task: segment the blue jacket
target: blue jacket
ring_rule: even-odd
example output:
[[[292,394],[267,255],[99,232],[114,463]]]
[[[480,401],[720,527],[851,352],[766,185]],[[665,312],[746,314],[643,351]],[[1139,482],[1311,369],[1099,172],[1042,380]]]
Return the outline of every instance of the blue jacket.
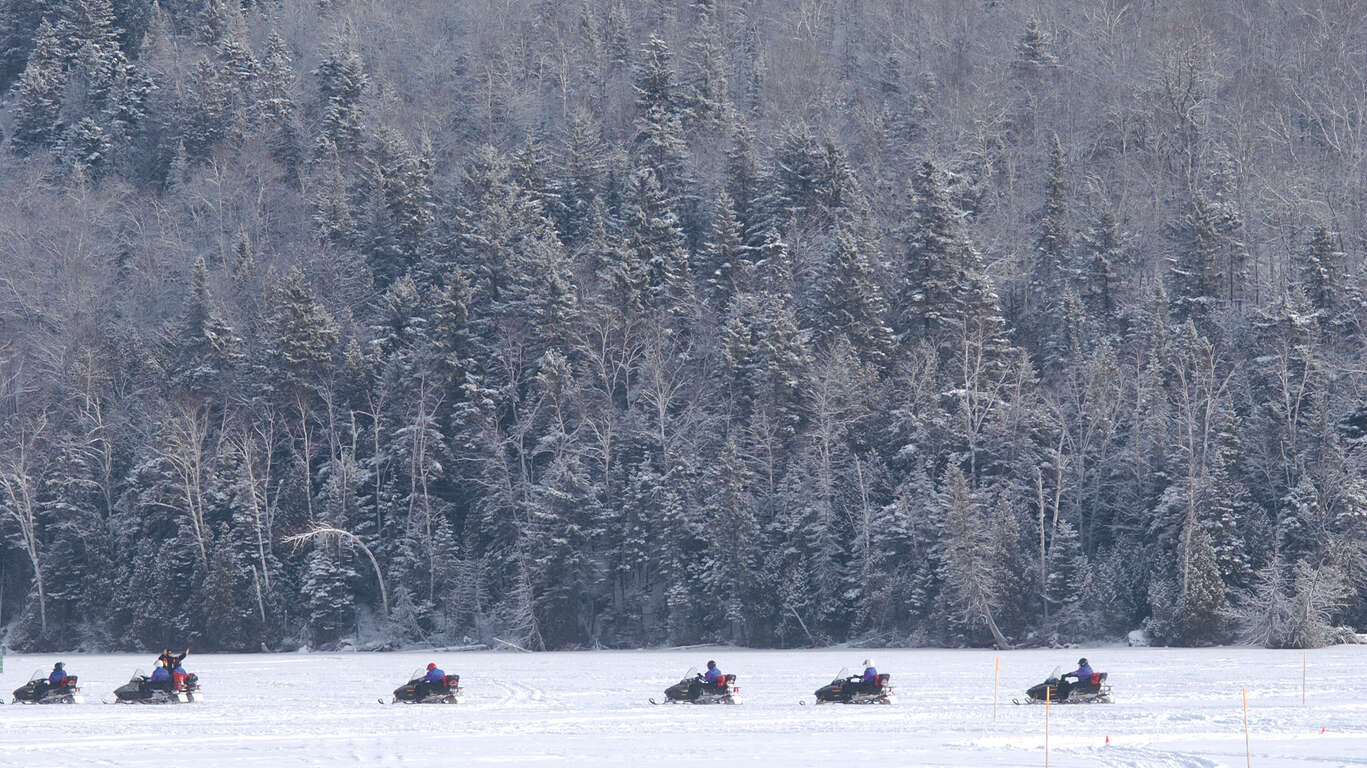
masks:
[[[171,678],[171,674],[165,667],[159,666],[153,669],[153,671],[149,680],[157,682],[168,680]]]
[[[1089,680],[1093,673],[1092,668],[1088,665],[1082,665],[1075,671],[1068,674],[1076,677],[1080,682]]]
[[[705,681],[709,683],[715,683],[719,678],[723,677],[723,674],[719,667],[714,667],[707,670],[704,676]]]
[[[53,670],[48,679],[50,686],[55,687],[60,686],[63,681],[68,677],[67,673],[63,670]]]
[[[444,671],[439,668],[434,668],[427,671],[423,681],[430,683],[440,683],[444,681],[445,677]]]
[[[863,681],[871,683],[877,681],[878,674],[875,667],[870,666],[865,669],[863,673]]]

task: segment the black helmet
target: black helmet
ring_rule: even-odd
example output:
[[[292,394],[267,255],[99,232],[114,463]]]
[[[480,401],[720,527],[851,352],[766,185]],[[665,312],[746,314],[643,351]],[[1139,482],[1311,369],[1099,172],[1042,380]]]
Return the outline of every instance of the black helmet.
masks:
[[[61,670],[64,668],[64,664],[62,662],[58,662],[54,664],[54,670]]]
[[[709,660],[706,666],[710,669],[715,667],[717,663],[713,660]]]
[[[1081,658],[1078,660],[1078,664],[1081,668],[1081,666],[1087,666],[1088,662],[1086,658],[1084,657],[1085,658]]]

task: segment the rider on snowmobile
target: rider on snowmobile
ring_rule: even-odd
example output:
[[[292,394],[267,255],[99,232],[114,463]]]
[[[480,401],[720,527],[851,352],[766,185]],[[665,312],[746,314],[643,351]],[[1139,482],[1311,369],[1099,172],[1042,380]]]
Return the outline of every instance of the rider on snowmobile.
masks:
[[[701,693],[702,687],[704,683],[711,687],[716,686],[718,680],[724,679],[724,676],[714,660],[708,660],[706,667],[706,673],[698,675],[689,685],[689,691],[688,695],[690,700],[696,700]]]
[[[151,687],[169,690],[172,682],[172,676],[164,660],[159,658],[149,680]]]
[[[172,654],[167,649],[163,649],[162,654],[158,657],[158,661],[163,663],[166,668],[170,670],[180,666],[186,656],[188,656],[189,651],[188,646],[183,653],[179,655]]]
[[[878,674],[877,670],[872,659],[867,658],[862,662],[865,668],[862,675],[861,684],[862,690],[871,692],[875,690],[877,686]]]
[[[61,686],[64,681],[68,676],[64,669],[64,665],[61,661],[54,664],[53,670],[48,677],[49,686],[53,688],[57,688]]]
[[[440,691],[444,685],[445,673],[433,663],[430,662],[426,667],[426,673],[423,679],[423,683],[426,687],[425,695],[435,692]]]
[[[1093,673],[1087,659],[1084,657],[1078,660],[1078,669],[1072,672],[1063,674],[1060,678],[1058,696],[1060,701],[1066,700],[1071,689],[1075,685],[1090,681]],[[1069,676],[1075,678],[1077,682],[1071,685],[1068,681]]]
[[[185,688],[186,681],[188,674],[181,664],[177,663],[171,671],[171,675],[173,683],[173,689],[178,691]]]

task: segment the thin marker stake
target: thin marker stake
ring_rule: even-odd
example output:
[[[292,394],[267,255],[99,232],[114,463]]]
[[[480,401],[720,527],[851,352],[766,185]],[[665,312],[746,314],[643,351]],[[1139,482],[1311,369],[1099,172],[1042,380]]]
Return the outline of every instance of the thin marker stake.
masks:
[[[1308,659],[1308,649],[1303,648],[1303,669],[1302,692],[1302,703],[1304,707],[1306,704],[1307,673]]]
[[[993,713],[993,721],[995,722],[997,718],[998,698],[998,688],[999,674],[1000,658],[996,657],[994,665],[994,690]]]
[[[1247,707],[1247,694],[1246,689],[1242,689],[1243,703],[1243,712],[1245,733],[1246,751],[1246,765],[1251,768],[1251,750],[1249,740],[1249,733]]]
[[[1046,686],[1046,707],[1044,753],[1044,767],[1048,768],[1049,764],[1049,731],[1050,707],[1053,689]]]

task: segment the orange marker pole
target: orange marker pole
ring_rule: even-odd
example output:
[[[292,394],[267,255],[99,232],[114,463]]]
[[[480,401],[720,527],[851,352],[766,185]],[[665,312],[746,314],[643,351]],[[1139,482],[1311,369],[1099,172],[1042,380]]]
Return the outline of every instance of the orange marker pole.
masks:
[[[1046,687],[1046,714],[1045,721],[1044,762],[1045,768],[1048,768],[1049,762],[1049,731],[1050,707],[1053,689]]]
[[[1249,740],[1248,715],[1247,712],[1247,694],[1246,688],[1242,690],[1243,700],[1243,711],[1245,732],[1246,752],[1246,765],[1251,768],[1251,750]]]
[[[993,721],[995,722],[997,718],[998,698],[998,690],[999,674],[1000,658],[996,657],[994,665],[994,691],[993,714]]]

